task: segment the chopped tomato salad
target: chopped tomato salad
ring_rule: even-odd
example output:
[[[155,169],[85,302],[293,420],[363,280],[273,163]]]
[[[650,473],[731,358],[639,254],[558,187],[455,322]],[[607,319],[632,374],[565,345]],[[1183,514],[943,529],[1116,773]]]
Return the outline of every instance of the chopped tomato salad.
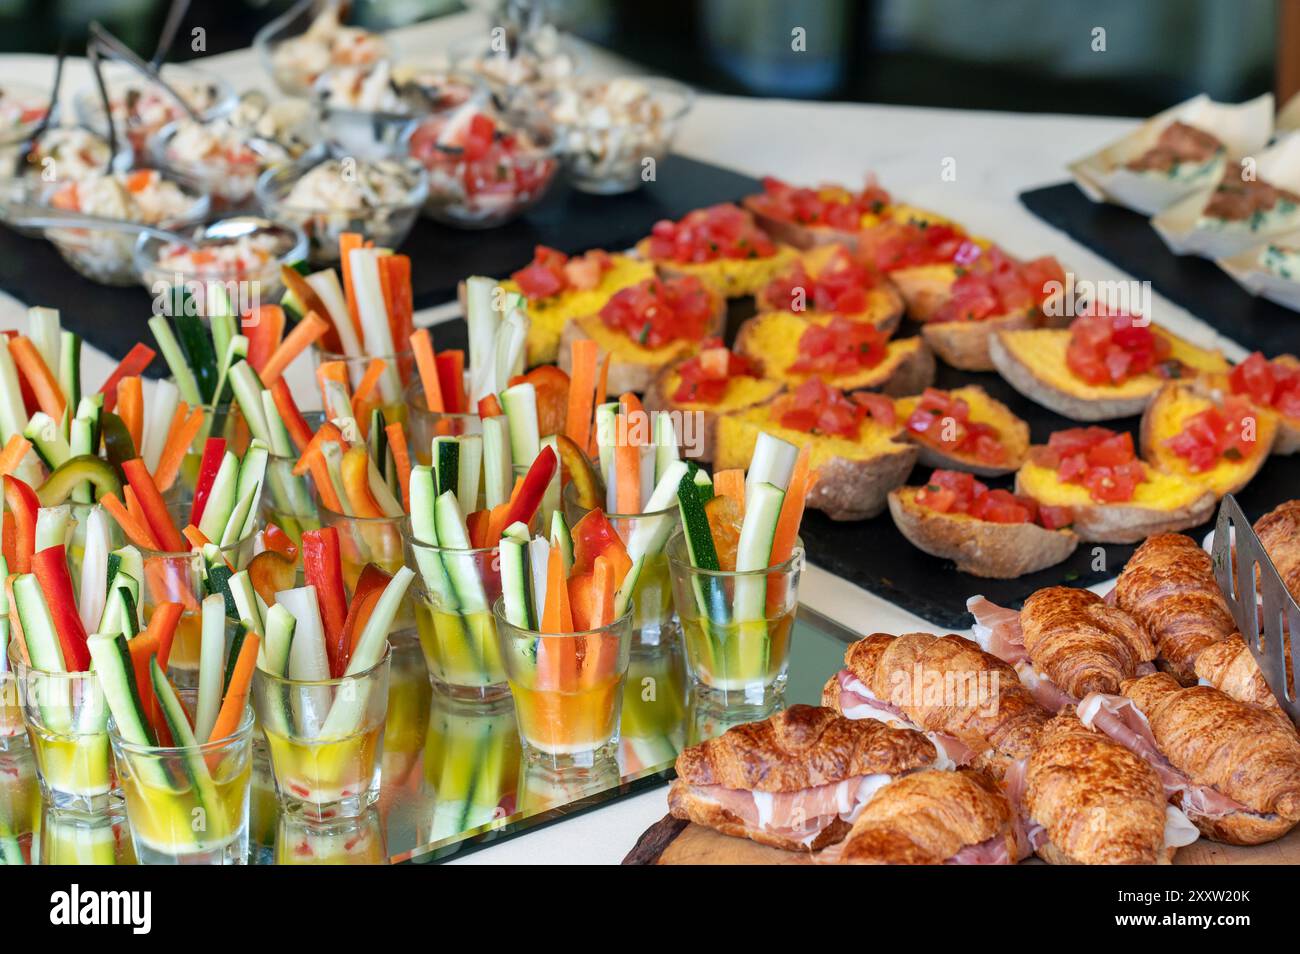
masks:
[[[852,320],[841,315],[835,315],[828,324],[810,324],[800,337],[798,344],[798,358],[787,368],[790,372],[841,376],[848,375],[877,366],[884,360],[887,353],[887,336],[871,324]]]
[[[788,270],[771,281],[765,290],[764,296],[772,306],[788,311],[815,311],[851,315],[862,314],[868,307],[868,292],[875,288],[878,282],[876,273],[855,257],[845,248],[839,246],[815,276],[811,276],[802,262],[797,262]]]
[[[1033,499],[1001,489],[990,489],[970,473],[948,470],[935,470],[926,484],[918,489],[915,500],[920,504],[936,512],[950,514],[965,514],[977,519],[1000,524],[1035,523],[1052,530],[1069,526],[1074,520],[1069,507],[1040,506]]]
[[[1070,326],[1071,337],[1066,354],[1067,365],[1075,375],[1092,385],[1117,385],[1141,374],[1156,373],[1166,377],[1178,377],[1179,366],[1170,359],[1171,346],[1168,339],[1156,334],[1147,321],[1126,313],[1112,314],[1103,311],[1077,317]]]
[[[534,258],[528,266],[513,273],[511,277],[529,300],[538,300],[552,297],[566,291],[591,290],[598,287],[605,273],[615,266],[609,254],[601,250],[592,250],[583,255],[570,257],[554,249],[540,245],[535,248]]]
[[[1137,486],[1146,479],[1146,467],[1136,456],[1132,435],[1094,426],[1059,431],[1052,434],[1047,445],[1031,448],[1031,459],[1034,464],[1055,470],[1061,482],[1086,487],[1094,501],[1106,503],[1122,502],[1132,500]]]
[[[672,398],[676,402],[716,404],[724,397],[728,381],[735,377],[758,377],[757,370],[747,358],[729,351],[718,337],[704,340],[700,353],[681,364],[676,371],[681,380]]]
[[[1211,407],[1189,417],[1178,434],[1164,441],[1165,446],[1185,461],[1192,473],[1201,473],[1212,469],[1222,460],[1239,461],[1253,453],[1258,446],[1256,432],[1256,413],[1248,402],[1241,398],[1228,397],[1221,408]]]
[[[718,306],[716,296],[693,275],[670,279],[652,278],[622,290],[615,294],[600,312],[601,320],[611,329],[621,332],[646,347],[657,348],[676,340],[696,341],[705,336]]]
[[[869,179],[864,189],[858,193],[836,185],[813,188],[796,187],[770,176],[763,179],[763,194],[752,199],[753,206],[764,214],[778,220],[807,226],[831,228],[853,232],[860,228],[863,216],[880,213],[891,202],[889,193]]]
[[[1275,410],[1286,417],[1300,418],[1300,366],[1288,366],[1276,361],[1271,362],[1258,351],[1233,368],[1229,376],[1229,384],[1233,394],[1245,396],[1255,403]]]
[[[988,464],[1004,463],[1008,454],[995,428],[985,423],[971,420],[969,402],[942,390],[927,387],[905,424],[906,429],[926,443],[950,453],[973,458]]]
[[[653,226],[649,240],[649,255],[653,260],[689,263],[705,263],[725,259],[740,260],[770,257],[776,252],[776,243],[760,229],[748,213],[734,205],[720,204],[691,212],[677,222],[662,219]]]
[[[1039,309],[1048,298],[1065,285],[1065,272],[1055,258],[1047,255],[1023,264],[996,247],[992,247],[982,254],[958,276],[951,288],[949,298],[929,320],[933,322],[979,321],[997,316]]]
[[[817,378],[810,378],[793,391],[778,398],[773,407],[773,416],[780,426],[808,433],[856,439],[860,434],[862,422],[869,417],[886,426],[892,425],[894,421],[892,404],[876,395],[864,394],[845,395],[842,391],[828,386]],[[880,407],[881,400],[888,405],[887,411]],[[888,419],[883,421],[878,414],[885,414]]]

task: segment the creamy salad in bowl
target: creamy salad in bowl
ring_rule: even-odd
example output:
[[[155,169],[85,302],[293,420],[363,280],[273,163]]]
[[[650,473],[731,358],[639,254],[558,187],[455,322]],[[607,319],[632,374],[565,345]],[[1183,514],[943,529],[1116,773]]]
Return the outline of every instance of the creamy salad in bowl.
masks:
[[[115,129],[138,154],[144,154],[151,138],[166,125],[182,118],[189,118],[187,111],[164,87],[119,64],[111,64],[105,71],[105,82]],[[162,77],[201,119],[212,119],[230,112],[236,106],[237,98],[229,84],[219,76],[195,68],[167,65],[162,68]],[[74,107],[81,124],[106,136],[103,105],[98,87],[93,83],[75,96]]]
[[[274,22],[255,38],[255,45],[263,49],[272,76],[282,91],[290,95],[306,95],[321,74],[338,67],[369,67],[391,56],[392,47],[384,36],[359,27],[345,25],[341,22],[339,4],[330,4],[313,19],[304,32],[294,35],[286,35],[291,25],[283,20]]]
[[[203,184],[209,190],[215,208],[239,208],[251,203],[257,178],[267,169],[291,159],[289,151],[277,142],[257,136],[251,127],[236,122],[233,115],[208,122],[199,122],[186,118],[164,127],[155,139],[153,149],[155,160],[166,167],[179,171]]]
[[[193,229],[188,241],[169,241],[160,236],[142,235],[136,245],[134,258],[141,282],[154,295],[180,285],[239,282],[248,284],[238,290],[227,287],[226,294],[245,300],[276,301],[282,292],[281,266],[301,260],[306,255],[306,239],[300,230],[256,216],[244,215],[219,219]]]

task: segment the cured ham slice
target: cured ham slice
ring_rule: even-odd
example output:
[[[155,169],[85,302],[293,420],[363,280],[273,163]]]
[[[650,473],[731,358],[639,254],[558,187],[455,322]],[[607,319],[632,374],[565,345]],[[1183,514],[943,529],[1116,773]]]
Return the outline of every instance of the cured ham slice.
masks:
[[[968,598],[967,608],[974,618],[973,637],[983,650],[1000,658],[1012,665],[1030,659],[1025,647],[1019,611],[1000,607],[981,595]]]
[[[848,670],[844,669],[837,674],[840,695],[838,709],[846,717],[852,719],[874,719],[896,727],[922,731],[908,719],[901,709],[877,697]],[[936,732],[924,731],[924,735],[934,744],[938,755],[934,768],[947,769],[968,765],[975,756],[975,752],[961,741],[951,736]]]
[[[767,792],[730,789],[723,786],[695,786],[694,793],[697,797],[709,800],[738,817],[746,824],[795,841],[810,843],[827,827],[837,819],[852,823],[875,794],[895,778],[887,774],[875,774],[793,792]]]

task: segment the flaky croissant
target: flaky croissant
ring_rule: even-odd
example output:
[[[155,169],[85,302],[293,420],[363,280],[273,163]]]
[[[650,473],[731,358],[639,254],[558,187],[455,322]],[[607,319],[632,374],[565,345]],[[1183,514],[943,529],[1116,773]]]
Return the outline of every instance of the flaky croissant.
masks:
[[[1296,600],[1300,602],[1300,500],[1291,500],[1280,505],[1257,521],[1254,527],[1256,533],[1279,573],[1283,582]]]
[[[1196,682],[1195,667],[1196,656],[1206,647],[1231,635],[1237,629],[1213,575],[1211,558],[1190,538],[1181,534],[1166,533],[1149,537],[1132,556],[1118,578],[1115,590],[1116,603],[1147,629],[1158,649],[1157,665],[1185,686]]]
[[[1025,648],[1035,669],[1077,700],[1091,692],[1117,693],[1122,680],[1136,675],[1137,665],[1155,659],[1156,649],[1148,633],[1124,610],[1111,606],[1089,590],[1057,586],[1038,590],[1026,600],[1020,614],[1020,622]]]
[[[1235,700],[1262,707],[1285,719],[1287,718],[1273,693],[1268,686],[1263,674],[1246,644],[1239,634],[1235,634],[1202,650],[1196,659],[1195,672],[1199,679],[1220,690]]]

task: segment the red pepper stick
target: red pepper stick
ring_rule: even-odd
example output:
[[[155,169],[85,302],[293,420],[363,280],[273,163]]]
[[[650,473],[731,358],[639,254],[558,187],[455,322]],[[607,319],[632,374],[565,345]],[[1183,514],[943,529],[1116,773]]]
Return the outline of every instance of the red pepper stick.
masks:
[[[554,451],[550,446],[545,446],[541,451],[527,472],[511,503],[504,522],[504,527],[508,527],[515,522],[530,523],[541,504],[546,490],[556,471],[558,464],[558,460]]]
[[[201,460],[190,517],[190,523],[196,526],[199,524],[211,492],[212,487],[223,460],[226,447],[226,439],[219,437],[208,437]]]
[[[106,380],[99,392],[104,395],[104,411],[113,411],[116,403],[118,382],[123,378],[141,375],[153,361],[156,355],[155,350],[142,343],[137,342]]]
[[[436,353],[435,362],[445,410],[448,413],[462,413],[466,411],[464,391],[464,352],[454,349]]]
[[[122,463],[122,468],[130,486],[137,497],[147,522],[163,550],[169,552],[183,552],[189,549],[185,539],[180,533],[167,510],[166,505],[144,462],[139,457]]]
[[[90,657],[87,645],[87,635],[79,614],[76,598],[74,594],[64,546],[61,544],[44,549],[32,557],[31,568],[43,593],[51,615],[67,667],[71,671],[87,671],[90,667]]]
[[[14,534],[13,551],[9,569],[11,573],[29,573],[35,549],[36,523],[39,501],[33,489],[20,479],[4,474],[3,481],[6,506],[13,519]]]
[[[306,582],[315,587],[325,638],[327,655],[333,679],[339,677],[344,673],[339,663],[346,653],[344,642],[348,611],[338,530],[332,526],[304,533],[302,539],[302,555]]]
[[[270,386],[275,405],[289,433],[290,437],[300,454],[306,449],[312,438],[312,431],[293,398],[288,384],[284,378],[279,378]]]

